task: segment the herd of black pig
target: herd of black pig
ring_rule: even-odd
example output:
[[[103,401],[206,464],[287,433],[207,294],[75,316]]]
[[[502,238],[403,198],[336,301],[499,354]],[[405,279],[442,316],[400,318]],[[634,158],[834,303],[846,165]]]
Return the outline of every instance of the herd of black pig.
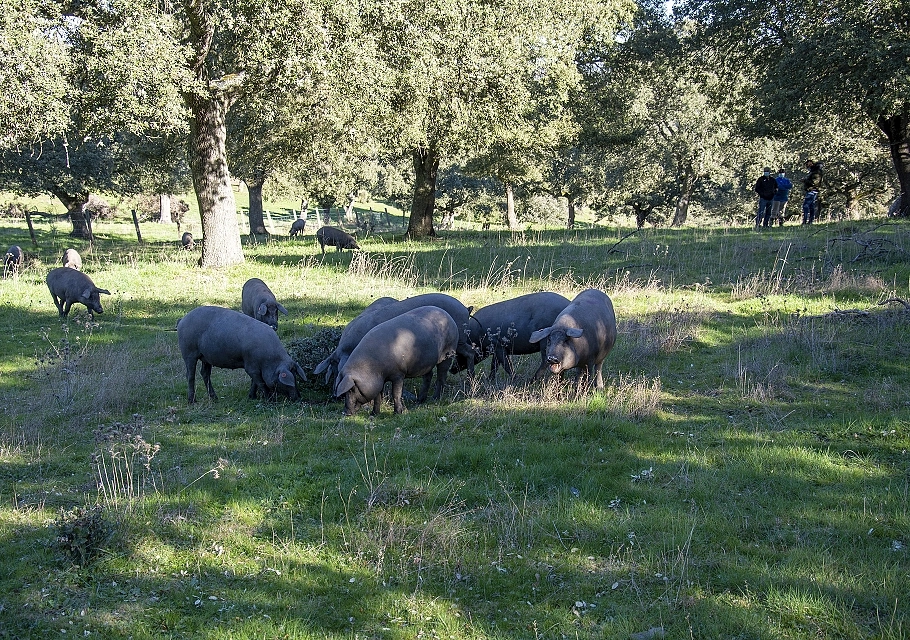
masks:
[[[598,289],[586,289],[571,300],[552,292],[531,293],[483,307],[475,313],[455,298],[443,293],[421,294],[402,300],[386,297],[375,300],[345,327],[335,350],[313,370],[318,375],[323,373],[335,396],[344,399],[344,414],[353,415],[364,405],[373,403],[372,415],[379,413],[385,383],[391,382],[391,396],[396,414],[405,410],[402,398],[404,379],[423,378],[417,402],[426,400],[435,369],[436,377],[434,400],[440,397],[448,373],[466,369],[473,378],[475,363],[492,356],[490,377],[493,381],[500,365],[511,379],[514,373],[510,355],[541,354],[541,362],[532,379],[536,380],[550,372],[557,374],[576,368],[576,390],[584,378],[598,389],[603,388],[602,364],[615,343],[617,331],[613,305],[608,295]],[[278,313],[288,314],[264,281],[254,277],[244,284],[241,294],[241,312],[214,306],[200,306],[186,314],[177,324],[178,343],[186,368],[189,404],[195,402],[195,378],[198,361],[202,361],[201,374],[210,398],[217,399],[211,380],[211,368],[244,369],[251,379],[249,398],[283,395],[295,401],[300,398],[295,379],[307,380],[303,367],[295,362],[277,336]],[[74,303],[85,304],[90,314],[103,312],[99,295],[111,293],[97,287],[81,270],[82,262],[75,249],[66,249],[61,266],[50,271],[45,280],[61,317],[66,317]],[[21,267],[21,249],[12,246],[6,256],[5,271]]]

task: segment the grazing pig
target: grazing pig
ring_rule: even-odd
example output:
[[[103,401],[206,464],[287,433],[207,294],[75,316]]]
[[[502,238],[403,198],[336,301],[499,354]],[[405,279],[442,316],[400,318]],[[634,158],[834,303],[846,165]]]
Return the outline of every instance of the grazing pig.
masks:
[[[184,250],[193,250],[195,246],[194,240],[192,234],[189,232],[183,232],[181,239],[181,243]]]
[[[361,249],[353,236],[337,228],[329,226],[324,226],[316,231],[316,238],[321,248],[323,254],[325,254],[325,246],[336,246],[337,251],[344,249],[357,250]]]
[[[326,385],[335,378],[338,372],[340,359],[342,354],[347,357],[366,332],[378,323],[370,319],[378,310],[399,301],[394,298],[388,297],[380,297],[369,305],[343,329],[337,348],[313,370],[315,375],[320,375],[324,370]]]
[[[277,331],[278,312],[287,315],[287,310],[278,302],[270,289],[261,279],[251,278],[244,283],[242,290],[242,312],[248,316],[252,317],[268,325]]]
[[[62,258],[62,263],[64,267],[70,268],[79,271],[82,269],[82,260],[80,255],[74,248],[69,248],[64,251]]]
[[[586,368],[590,383],[594,377],[596,389],[603,389],[602,363],[614,345],[617,333],[615,314],[611,300],[604,292],[594,289],[587,289],[578,294],[549,327],[531,333],[530,342],[535,343],[547,338],[546,358],[550,371],[557,374],[568,369],[577,368],[576,392],[579,388],[582,377],[582,367]]]
[[[177,324],[178,344],[185,363],[188,386],[188,404],[195,403],[195,378],[197,361],[202,360],[201,374],[209,395],[213,400],[217,399],[211,380],[212,367],[231,369],[243,368],[251,378],[249,397],[254,399],[260,392],[267,397],[274,397],[278,392],[296,401],[300,396],[296,386],[295,374],[305,381],[306,376],[303,370],[289,355],[275,332],[263,323],[237,311],[213,306],[201,306],[187,313]]]
[[[292,224],[290,229],[289,236],[293,237],[299,234],[302,234],[305,228],[306,223],[306,219],[296,219]]]
[[[509,377],[513,377],[514,371],[510,356],[530,354],[540,352],[542,360],[534,378],[539,377],[546,369],[545,344],[530,342],[531,334],[538,329],[551,326],[557,317],[571,302],[566,298],[554,292],[537,292],[485,306],[473,314],[468,325],[468,338],[481,358],[492,355],[490,380],[494,382],[498,366],[502,365]],[[457,369],[464,368],[460,355],[457,361]]]
[[[458,344],[455,351],[464,359],[470,376],[474,375],[475,352],[467,340],[466,331],[471,310],[453,297],[443,293],[431,293],[414,296],[383,307],[370,314],[354,327],[347,327],[337,348],[329,358],[337,361],[338,374],[336,381],[340,380],[340,371],[350,354],[367,332],[380,323],[419,307],[431,305],[441,308],[451,316],[459,330]],[[316,371],[320,371],[318,365]]]
[[[373,401],[372,415],[379,414],[383,388],[386,382],[392,382],[392,398],[396,415],[405,411],[402,397],[404,378],[423,377],[423,384],[418,396],[418,402],[425,401],[435,367],[437,374],[434,401],[440,397],[458,340],[459,332],[455,322],[447,312],[435,306],[421,306],[378,324],[367,332],[340,370],[340,379],[334,394],[345,399],[345,415],[354,415],[362,405]]]
[[[18,245],[10,246],[5,254],[3,275],[4,279],[19,274],[23,263],[23,251]]]
[[[73,303],[85,304],[92,318],[94,313],[102,314],[103,310],[100,301],[100,294],[111,295],[108,290],[97,288],[89,277],[83,273],[67,267],[59,267],[50,271],[45,279],[60,317],[66,317]]]

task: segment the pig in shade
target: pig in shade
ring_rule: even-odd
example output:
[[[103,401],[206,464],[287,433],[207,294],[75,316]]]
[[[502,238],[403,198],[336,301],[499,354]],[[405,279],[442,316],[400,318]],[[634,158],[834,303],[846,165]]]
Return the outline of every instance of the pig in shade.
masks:
[[[497,368],[502,365],[510,379],[515,375],[511,356],[541,353],[541,363],[534,377],[538,378],[546,371],[545,344],[529,340],[534,331],[551,326],[557,317],[571,302],[563,296],[552,292],[536,292],[485,306],[474,313],[468,323],[468,337],[480,359],[492,356],[489,379],[495,383]],[[460,354],[452,371],[464,368],[464,359]]]

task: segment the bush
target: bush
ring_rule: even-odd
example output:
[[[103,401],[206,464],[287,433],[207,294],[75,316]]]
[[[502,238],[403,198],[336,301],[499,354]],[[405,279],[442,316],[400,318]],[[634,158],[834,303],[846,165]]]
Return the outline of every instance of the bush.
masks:
[[[74,565],[85,566],[100,554],[106,544],[111,537],[113,530],[103,517],[103,505],[97,504],[91,507],[76,507],[68,511],[62,511],[55,523],[58,534],[56,540],[58,545]]]

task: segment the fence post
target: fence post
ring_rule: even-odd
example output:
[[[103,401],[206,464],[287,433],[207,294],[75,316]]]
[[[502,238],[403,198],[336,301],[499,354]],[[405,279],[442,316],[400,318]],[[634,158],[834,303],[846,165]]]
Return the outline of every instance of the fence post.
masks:
[[[33,244],[36,249],[38,248],[38,244],[35,233],[29,209],[25,206],[24,210],[27,223],[31,239]]]
[[[138,241],[140,244],[143,243],[140,230],[137,214],[135,208],[132,211],[132,217],[134,224],[137,236]]]

